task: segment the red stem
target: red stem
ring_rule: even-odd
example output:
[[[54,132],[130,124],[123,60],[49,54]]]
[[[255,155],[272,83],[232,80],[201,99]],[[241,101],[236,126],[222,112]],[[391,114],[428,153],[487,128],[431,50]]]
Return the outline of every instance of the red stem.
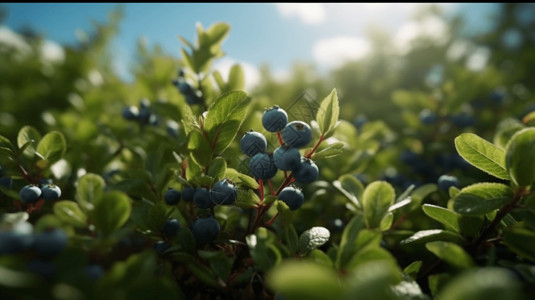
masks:
[[[279,214],[279,212],[277,212],[270,220],[265,223],[265,226],[268,227],[272,225],[278,216]]]
[[[280,131],[277,131],[277,135],[279,143],[281,146],[284,145],[284,141],[283,141],[281,136]]]
[[[324,134],[322,134],[319,139],[318,141],[311,152],[304,157],[309,158],[315,153],[315,152],[324,139],[325,138]]]

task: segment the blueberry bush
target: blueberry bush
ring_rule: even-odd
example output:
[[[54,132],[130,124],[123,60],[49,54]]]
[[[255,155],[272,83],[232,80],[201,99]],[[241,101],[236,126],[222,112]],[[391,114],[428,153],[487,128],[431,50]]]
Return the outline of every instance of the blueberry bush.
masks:
[[[133,83],[122,82],[110,68],[109,44],[121,17],[121,10],[113,11],[107,24],[98,24],[96,33],[81,41],[79,47],[66,48],[66,59],[61,65],[39,58],[40,36],[26,35],[31,49],[22,60],[18,49],[0,48],[0,126],[0,299],[482,299],[528,299],[535,291],[535,98],[532,91],[533,51],[498,48],[499,37],[511,24],[511,15],[524,7],[519,4],[504,5],[495,33],[479,37],[482,45],[496,45],[488,66],[482,71],[472,72],[459,62],[446,62],[444,44],[434,45],[423,39],[404,58],[411,63],[395,72],[403,74],[412,66],[412,73],[439,66],[441,80],[428,81],[425,76],[387,78],[371,73],[361,78],[347,77],[347,73],[366,74],[365,68],[389,62],[380,52],[367,62],[350,63],[335,70],[331,81],[311,82],[303,74],[311,70],[297,65],[293,78],[281,84],[264,72],[262,83],[250,93],[244,91],[246,78],[239,64],[232,67],[227,78],[213,68],[213,62],[224,55],[221,45],[231,30],[227,23],[217,23],[205,28],[198,24],[196,42],[183,39],[180,60],[166,54],[159,48],[150,49],[140,40]],[[514,25],[525,35],[524,48],[533,50],[535,21]],[[393,102],[382,112],[364,103],[362,112],[350,101],[361,93],[374,103]],[[301,102],[312,108],[306,115],[297,112]],[[495,64],[507,58],[508,66]],[[452,32],[460,25],[453,19]]]

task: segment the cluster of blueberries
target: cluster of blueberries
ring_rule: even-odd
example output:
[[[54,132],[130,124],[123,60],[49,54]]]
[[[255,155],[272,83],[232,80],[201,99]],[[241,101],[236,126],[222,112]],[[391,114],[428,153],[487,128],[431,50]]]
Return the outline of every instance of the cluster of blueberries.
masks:
[[[50,179],[42,179],[39,185],[33,184],[29,184],[21,188],[19,195],[23,203],[36,203],[39,199],[43,199],[47,201],[51,201],[56,200],[61,196],[61,190],[58,185],[53,184]]]
[[[300,183],[310,183],[318,179],[319,171],[317,166],[311,159],[301,156],[299,149],[309,144],[312,138],[312,134],[310,126],[306,123],[301,121],[293,121],[288,123],[288,117],[286,112],[277,105],[264,111],[262,122],[264,128],[270,132],[282,132],[282,145],[275,149],[273,153],[267,153],[267,141],[263,134],[252,130],[246,133],[241,140],[240,145],[242,153],[251,157],[249,164],[250,171],[253,176],[259,179],[265,180],[274,177],[278,170],[291,171],[295,180]],[[290,186],[284,188],[277,197],[286,203],[290,209],[295,210],[303,205],[304,197],[301,191],[295,187]]]
[[[236,202],[238,191],[237,187],[233,181],[227,178],[224,178],[214,184],[212,188],[208,189],[204,187],[197,188],[187,187],[181,192],[173,188],[169,188],[164,195],[165,202],[169,205],[176,205],[182,199],[187,202],[193,202],[199,208],[204,209],[208,209],[216,205],[231,205]],[[202,245],[214,240],[220,232],[220,223],[212,216],[200,217],[191,223],[189,227],[195,239],[197,244]],[[162,232],[164,236],[168,239],[172,238],[178,231],[180,227],[178,220],[174,219],[170,219],[164,225]],[[161,253],[171,246],[166,241],[160,241],[155,246],[156,250]]]
[[[465,112],[461,112],[450,116],[449,121],[456,127],[463,128],[476,125],[476,120],[474,116]],[[439,119],[438,115],[434,112],[428,109],[423,109],[419,114],[419,119],[422,124],[427,125],[431,125],[436,123]]]
[[[135,121],[139,122],[140,126],[151,125],[156,126],[159,122],[157,115],[153,114],[150,105],[150,101],[147,99],[142,99],[139,104],[139,108],[136,106],[131,106],[123,108],[122,113],[123,118],[127,120]]]
[[[203,95],[202,91],[194,88],[192,83],[187,79],[185,78],[185,74],[184,70],[179,70],[177,79],[174,79],[172,82],[177,88],[180,93],[184,96],[187,103],[191,105],[203,103]]]

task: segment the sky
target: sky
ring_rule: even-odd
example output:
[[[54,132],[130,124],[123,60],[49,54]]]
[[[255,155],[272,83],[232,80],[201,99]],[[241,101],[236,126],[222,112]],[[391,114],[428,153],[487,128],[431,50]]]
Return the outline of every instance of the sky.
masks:
[[[269,64],[274,74],[283,77],[295,62],[315,63],[320,69],[328,69],[338,66],[346,59],[360,59],[369,52],[369,44],[366,38],[366,32],[372,26],[383,28],[391,34],[399,49],[403,49],[414,35],[425,34],[440,37],[444,30],[444,24],[435,19],[426,20],[423,26],[418,26],[412,21],[412,16],[419,6],[427,4],[395,3],[312,3],[307,4],[283,3],[129,3],[124,5],[124,17],[120,25],[119,32],[113,43],[116,70],[125,79],[131,78],[128,69],[133,58],[138,38],[144,37],[150,45],[160,44],[165,52],[179,58],[182,45],[176,36],[180,35],[191,41],[195,39],[195,24],[199,22],[206,28],[216,22],[222,21],[231,24],[230,34],[222,46],[227,55],[216,63],[215,67],[225,74],[234,62],[241,63],[251,84],[259,80],[258,67],[263,64]],[[118,4],[114,3],[4,3],[0,5],[8,9],[3,25],[16,31],[26,27],[33,28],[50,40],[59,44],[73,44],[77,43],[76,32],[82,30],[89,32],[93,30],[92,20],[103,22],[107,20],[108,13]],[[497,3],[439,3],[448,15],[459,13],[464,15],[469,29],[473,31],[487,30],[488,19],[497,7]]]

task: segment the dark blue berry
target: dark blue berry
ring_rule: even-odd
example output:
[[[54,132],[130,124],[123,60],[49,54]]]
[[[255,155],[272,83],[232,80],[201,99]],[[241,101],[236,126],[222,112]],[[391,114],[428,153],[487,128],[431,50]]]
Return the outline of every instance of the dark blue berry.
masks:
[[[159,241],[154,244],[154,248],[160,256],[161,255],[166,251],[166,250],[170,248],[170,244],[164,241]]]
[[[298,167],[301,161],[301,156],[299,150],[296,148],[284,146],[276,148],[273,154],[273,160],[276,167],[281,170],[289,171],[294,169]]]
[[[220,231],[220,227],[219,223],[215,218],[211,217],[204,218],[200,218],[194,221],[191,226],[192,233],[195,239],[196,243],[200,245],[205,244],[212,241],[216,238]]]
[[[42,192],[40,188],[38,186],[34,185],[26,185],[19,191],[19,195],[21,199],[24,203],[33,203],[38,201],[41,196]]]
[[[97,264],[91,264],[93,265],[89,265],[84,268],[84,271],[87,276],[93,280],[97,280],[98,279],[104,274],[104,270],[102,266]]]
[[[173,218],[166,221],[166,222],[163,226],[162,231],[164,235],[168,238],[171,238],[175,236],[180,228],[180,224],[178,220]]]
[[[164,196],[165,202],[169,205],[175,205],[179,202],[181,198],[181,192],[173,188],[168,188]]]
[[[300,189],[291,186],[290,187],[286,187],[282,190],[278,196],[278,199],[286,203],[291,210],[295,210],[301,207],[304,201],[304,196]]]
[[[428,109],[425,109],[421,111],[419,115],[419,118],[422,123],[426,125],[430,125],[436,123],[438,119],[437,115],[433,112]]]
[[[286,125],[288,121],[288,117],[286,112],[281,108],[277,106],[272,107],[272,108],[265,110],[262,119],[262,123],[265,129],[270,132],[276,132],[282,130]]]
[[[263,134],[251,130],[250,132],[246,132],[242,138],[240,142],[240,146],[242,153],[250,157],[254,156],[258,153],[262,153],[266,151],[267,147],[267,141]]]
[[[300,148],[305,146],[311,141],[312,137],[312,132],[310,127],[307,123],[300,121],[294,121],[289,123],[285,126],[283,130],[282,137],[286,145],[290,147]]]
[[[7,187],[5,188],[10,188],[12,186],[13,182],[12,178],[10,177],[4,177],[0,178],[0,186]]]
[[[53,184],[47,184],[41,188],[42,196],[42,198],[48,201],[50,201],[57,200],[61,195],[61,190],[57,185]]]
[[[222,205],[230,205],[236,202],[237,198],[237,188],[235,184],[229,178],[225,178],[217,182],[216,182],[210,191],[210,195],[212,200],[215,204]]]
[[[311,160],[303,157],[300,162],[300,163],[297,168],[293,171],[293,175],[296,181],[302,183],[308,184],[314,181],[318,178],[319,172],[317,165]]]
[[[180,81],[178,85],[178,90],[179,90],[181,94],[186,95],[190,94],[194,91],[192,87],[188,82],[184,81]]]
[[[0,254],[12,254],[24,251],[31,247],[33,240],[33,235],[29,234],[24,234],[18,233],[12,230],[5,232],[0,232]]]
[[[213,206],[214,202],[213,204],[210,194],[210,193],[206,188],[202,187],[196,190],[194,196],[193,195],[193,200],[196,206],[202,209],[207,209]]]
[[[189,202],[193,201],[194,196],[196,189],[192,187],[186,187],[182,192],[182,198],[184,201]]]
[[[277,168],[274,163],[273,158],[266,153],[259,153],[252,157],[249,163],[250,171],[253,176],[260,179],[269,179],[273,177],[277,173]]]
[[[354,122],[355,127],[359,129],[368,121],[366,116],[362,115],[360,115],[355,118],[353,124]]]
[[[122,113],[123,118],[127,120],[137,120],[139,117],[139,109],[135,106],[129,106],[131,107],[127,107],[123,108]]]

